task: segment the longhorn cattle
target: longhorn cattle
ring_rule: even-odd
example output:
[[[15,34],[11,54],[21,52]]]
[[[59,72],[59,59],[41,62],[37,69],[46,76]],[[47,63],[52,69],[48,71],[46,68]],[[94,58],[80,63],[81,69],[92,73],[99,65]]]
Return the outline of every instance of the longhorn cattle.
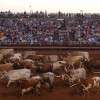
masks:
[[[11,82],[13,82],[23,79],[28,79],[30,77],[31,73],[30,69],[22,69],[18,70],[12,70],[4,74],[1,78],[2,79],[3,78],[7,78],[9,80],[7,86],[8,87],[9,86]]]
[[[68,72],[66,74],[62,74],[59,76],[56,77],[61,77],[63,81],[64,80],[67,80],[71,83],[75,83],[73,82],[78,81],[79,84],[81,78],[82,79],[86,79],[86,70],[83,68],[77,68],[79,69],[71,70],[70,69],[69,74],[67,74]]]
[[[78,80],[79,83],[80,79],[83,79],[81,78],[86,79],[86,70],[83,68],[77,68],[79,69],[72,70],[71,69],[70,74],[71,72],[69,80],[72,84],[75,80]]]
[[[16,59],[21,60],[21,53],[15,53],[12,58],[11,56],[9,59],[16,60]]]
[[[22,56],[25,60],[28,56],[36,56],[36,52],[34,51],[24,51],[26,52],[22,52]]]
[[[2,54],[4,58],[5,59],[10,57],[14,55],[14,49],[1,49],[0,52],[0,54]]]
[[[68,71],[71,65],[72,66],[74,70],[74,64],[76,63],[80,63],[80,68],[82,65],[81,61],[85,59],[84,58],[83,56],[71,56],[67,57]]]
[[[7,72],[14,69],[13,63],[8,63],[6,64],[0,64],[0,72],[6,71]]]
[[[47,82],[50,86],[50,90],[52,93],[54,79],[55,77],[54,73],[50,72],[45,73],[41,74],[40,75],[40,76],[44,82]]]
[[[74,52],[68,53],[68,56],[83,56],[88,62],[89,60],[89,53],[88,52],[76,51]]]
[[[97,88],[96,93],[97,94],[98,94],[100,89],[99,90],[100,86],[100,77],[96,76],[98,77],[94,77],[87,79],[86,79],[82,81],[78,84],[78,89],[80,90],[81,88],[84,93],[89,93],[89,89],[96,87]]]
[[[52,72],[53,68],[54,67],[50,64],[44,64],[42,65],[40,66],[42,67],[37,67],[36,70],[37,73],[41,73]]]
[[[44,58],[44,63],[54,62],[58,61],[58,56],[56,55],[45,55]]]
[[[15,53],[12,57],[8,57],[10,58],[4,60],[4,63],[14,63],[18,61],[19,60],[21,60],[22,56],[21,57],[21,53]]]
[[[32,65],[34,62],[33,61],[25,60],[20,60],[19,63],[23,63],[24,67],[23,65],[24,68],[30,69]]]
[[[55,74],[52,72],[47,72],[45,73],[35,73],[31,76],[40,76],[42,79],[42,84],[45,84],[46,85],[49,84],[49,91],[52,92],[54,79],[55,78]],[[46,84],[44,83],[48,83]]]
[[[87,68],[88,72],[88,73],[93,75],[93,69],[99,69],[100,67],[100,60],[96,61],[92,60],[88,61],[83,61],[83,65]]]
[[[65,61],[57,61],[52,63],[53,67],[53,70],[60,69],[62,69],[66,66],[67,62]]]
[[[31,55],[27,57],[26,58],[26,59],[30,59],[34,61],[39,61],[43,62],[44,56],[42,55],[33,55],[35,56]]]
[[[27,59],[23,60],[18,60],[15,62],[14,63],[14,67],[16,67],[16,69],[21,69],[25,68],[29,69],[34,66],[35,66],[34,63],[34,61]]]
[[[22,89],[22,99],[24,95],[24,93],[31,91],[30,90],[36,89],[37,95],[40,95],[40,89],[42,80],[40,76],[34,76],[30,78],[29,79],[21,80],[19,85]]]
[[[58,69],[64,69],[64,68],[66,65],[66,61],[56,61],[58,62],[48,63],[43,64],[37,63],[34,64],[37,66],[35,69],[33,68],[30,69],[34,71],[33,72],[41,73],[50,72],[51,72]]]

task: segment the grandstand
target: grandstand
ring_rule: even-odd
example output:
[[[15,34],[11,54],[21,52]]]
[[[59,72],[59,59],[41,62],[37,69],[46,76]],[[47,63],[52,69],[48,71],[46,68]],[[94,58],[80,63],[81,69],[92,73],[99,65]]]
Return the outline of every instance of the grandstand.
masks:
[[[79,49],[77,48],[84,49],[100,49],[100,15],[98,14],[73,14],[69,13],[65,14],[62,13],[57,15],[58,14],[51,14],[45,15],[45,13],[42,13],[42,16],[39,12],[38,14],[34,13],[35,14],[20,13],[14,14],[10,12],[4,12],[0,13],[0,44],[1,48],[10,48],[8,47],[17,48],[15,49],[20,48],[43,49],[48,48],[49,50],[51,46],[51,49],[59,49],[57,48],[64,49]]]

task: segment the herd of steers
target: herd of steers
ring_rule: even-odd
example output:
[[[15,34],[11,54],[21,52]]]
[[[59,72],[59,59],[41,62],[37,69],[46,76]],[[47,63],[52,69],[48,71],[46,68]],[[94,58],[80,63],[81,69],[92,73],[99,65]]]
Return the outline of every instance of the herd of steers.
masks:
[[[40,95],[42,85],[43,85],[47,86],[50,92],[52,92],[54,80],[56,78],[60,78],[63,80],[68,80],[65,82],[68,82],[70,87],[76,86],[78,92],[84,92],[82,93],[87,94],[89,93],[91,88],[96,88],[96,94],[100,93],[99,92],[100,84],[100,73],[98,72],[94,72],[94,69],[97,70],[100,68],[100,60],[93,60],[93,59],[89,57],[89,53],[84,51],[80,51],[70,52],[71,53],[66,52],[67,56],[66,57],[55,55],[37,55],[35,51],[29,51],[19,52],[15,53],[14,49],[1,49],[0,52],[0,81],[2,81],[2,79],[7,79],[8,81],[6,87],[10,87],[12,85],[16,85],[16,86],[21,88],[22,97],[23,99],[24,94],[32,92],[36,94],[36,95]],[[55,73],[56,70],[60,70],[62,74],[59,75]],[[91,75],[93,77],[88,77]],[[96,75],[94,74],[99,73]],[[77,68],[76,66],[77,64]],[[12,83],[14,84],[11,84]]]

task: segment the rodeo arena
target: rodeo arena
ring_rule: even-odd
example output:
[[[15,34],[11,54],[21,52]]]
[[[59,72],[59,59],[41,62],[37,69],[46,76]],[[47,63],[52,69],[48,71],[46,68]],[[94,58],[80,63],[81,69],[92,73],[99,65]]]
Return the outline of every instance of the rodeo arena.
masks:
[[[100,14],[80,13],[61,13],[60,11],[57,13],[53,13],[47,14],[47,11],[43,12],[27,13],[26,12],[22,13],[13,13],[10,11],[6,12],[0,12],[0,100],[99,100],[100,98]]]

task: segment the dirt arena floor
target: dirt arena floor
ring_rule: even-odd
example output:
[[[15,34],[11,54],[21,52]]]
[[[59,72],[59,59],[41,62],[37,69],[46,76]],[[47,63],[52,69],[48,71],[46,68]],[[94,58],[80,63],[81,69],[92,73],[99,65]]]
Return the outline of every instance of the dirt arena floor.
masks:
[[[99,95],[96,95],[96,90],[95,88],[91,90],[90,94],[88,96],[84,96],[84,94],[78,93],[76,92],[76,88],[75,86],[70,88],[69,87],[68,81],[62,81],[61,78],[55,78],[54,85],[53,93],[52,91],[51,93],[46,89],[42,89],[41,94],[41,96],[37,96],[33,94],[27,95],[24,96],[23,100],[100,100],[100,92]],[[0,100],[21,100],[21,89],[18,87],[15,88],[15,86],[14,88],[12,83],[8,88],[6,86],[8,81],[4,79],[2,80],[0,80]],[[53,51],[55,50],[47,51],[48,50],[44,51],[40,50],[42,51],[36,51],[37,53],[38,54],[51,55],[55,54],[65,56],[65,57],[67,56],[67,52],[70,52],[68,51]],[[91,58],[95,60],[98,59],[100,59],[100,51],[94,50],[96,51],[89,51],[90,57]],[[16,52],[21,52],[19,51],[18,51]]]

